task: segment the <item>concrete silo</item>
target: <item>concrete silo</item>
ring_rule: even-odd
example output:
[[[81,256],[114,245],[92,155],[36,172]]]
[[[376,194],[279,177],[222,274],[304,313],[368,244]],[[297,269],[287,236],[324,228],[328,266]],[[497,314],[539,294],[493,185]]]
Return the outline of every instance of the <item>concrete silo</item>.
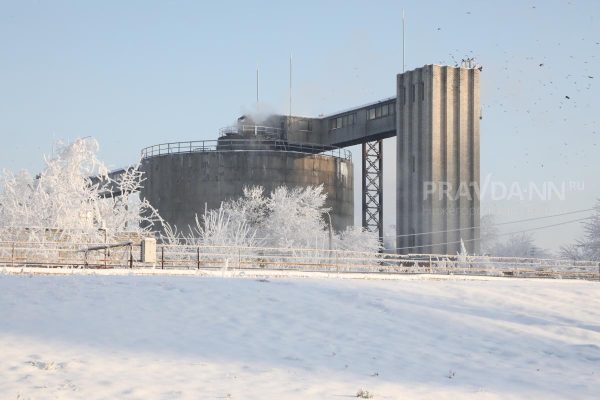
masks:
[[[146,177],[141,193],[160,213],[165,220],[185,233],[194,222],[195,214],[201,215],[206,209],[218,208],[222,201],[239,198],[245,186],[264,186],[266,195],[278,186],[298,187],[322,184],[327,195],[326,206],[331,208],[332,225],[335,230],[342,230],[354,223],[353,198],[353,168],[350,153],[337,147],[303,143],[293,143],[286,140],[283,130],[276,126],[243,125],[240,121],[236,126],[223,129],[218,140],[179,142],[151,146],[142,150],[142,168]]]

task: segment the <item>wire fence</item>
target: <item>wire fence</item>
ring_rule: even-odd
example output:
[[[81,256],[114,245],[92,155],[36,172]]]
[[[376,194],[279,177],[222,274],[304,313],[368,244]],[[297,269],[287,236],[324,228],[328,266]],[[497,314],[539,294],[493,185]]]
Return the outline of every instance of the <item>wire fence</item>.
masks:
[[[266,270],[342,273],[398,274],[430,274],[552,278],[600,280],[600,262],[551,259],[516,258],[477,256],[414,254],[405,255],[378,253],[368,253],[346,250],[331,250],[304,248],[282,248],[223,246],[159,245],[152,252],[150,259],[143,259],[141,244],[133,242],[105,243],[87,243],[83,244],[52,242],[37,243],[0,241],[0,266],[18,267],[77,268],[120,268],[198,269]]]

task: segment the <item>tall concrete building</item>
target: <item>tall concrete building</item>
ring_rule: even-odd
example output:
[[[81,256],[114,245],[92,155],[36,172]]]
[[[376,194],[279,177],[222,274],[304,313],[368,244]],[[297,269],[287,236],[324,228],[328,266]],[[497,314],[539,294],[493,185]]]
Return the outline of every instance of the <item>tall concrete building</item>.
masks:
[[[480,110],[479,87],[480,70],[473,68],[461,68],[433,65],[426,66],[397,75],[397,236],[397,247],[401,253],[457,254],[462,240],[470,254],[478,251],[479,224],[479,209],[480,153],[479,132]]]

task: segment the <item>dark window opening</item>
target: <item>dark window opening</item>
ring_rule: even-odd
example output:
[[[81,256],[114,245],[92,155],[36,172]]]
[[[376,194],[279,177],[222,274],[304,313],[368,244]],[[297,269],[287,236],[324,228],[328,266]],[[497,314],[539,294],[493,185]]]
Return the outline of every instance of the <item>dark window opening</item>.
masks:
[[[378,118],[384,117],[395,114],[395,104],[394,103],[388,104],[381,105],[367,109],[367,119],[372,120]]]
[[[330,121],[330,125],[329,130],[333,130],[348,126],[355,124],[355,114],[348,114],[346,115],[334,118],[333,117]]]

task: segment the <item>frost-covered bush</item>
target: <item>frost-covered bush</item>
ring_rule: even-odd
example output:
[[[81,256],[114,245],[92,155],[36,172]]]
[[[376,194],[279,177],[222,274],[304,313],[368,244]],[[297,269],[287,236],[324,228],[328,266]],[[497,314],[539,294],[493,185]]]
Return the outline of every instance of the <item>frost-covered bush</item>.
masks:
[[[363,399],[370,399],[374,397],[374,395],[368,391],[361,389],[359,389],[356,394],[355,397]]]
[[[322,186],[314,186],[291,188],[282,186],[265,196],[263,187],[254,187],[244,188],[244,195],[238,199],[222,203],[219,209],[205,210],[204,214],[196,218],[196,224],[192,228],[192,234],[186,237],[177,234],[177,227],[168,227],[164,241],[171,243],[185,243],[189,245],[220,246],[232,246],[291,249],[285,254],[297,257],[304,262],[311,262],[335,257],[335,253],[327,250],[344,250],[356,252],[356,254],[340,256],[350,263],[370,263],[373,259],[373,254],[379,251],[380,243],[375,233],[366,232],[362,228],[350,227],[342,232],[330,232],[329,209],[325,206],[326,196]]]
[[[494,247],[498,241],[499,230],[496,223],[494,215],[488,214],[484,215],[480,218],[480,239],[479,243],[480,247],[480,254],[490,254],[494,251]]]

